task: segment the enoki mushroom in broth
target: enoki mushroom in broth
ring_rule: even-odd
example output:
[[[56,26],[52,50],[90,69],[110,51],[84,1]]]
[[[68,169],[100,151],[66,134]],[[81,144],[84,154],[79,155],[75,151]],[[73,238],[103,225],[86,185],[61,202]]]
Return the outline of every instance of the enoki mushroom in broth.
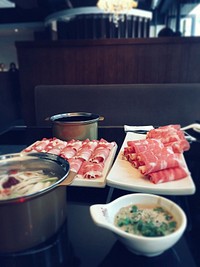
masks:
[[[35,171],[22,171],[20,172],[14,171],[8,174],[4,174],[0,176],[0,200],[13,198],[27,195],[38,192],[39,191],[48,187],[57,181],[59,179],[52,173],[47,173],[42,170],[39,170]]]

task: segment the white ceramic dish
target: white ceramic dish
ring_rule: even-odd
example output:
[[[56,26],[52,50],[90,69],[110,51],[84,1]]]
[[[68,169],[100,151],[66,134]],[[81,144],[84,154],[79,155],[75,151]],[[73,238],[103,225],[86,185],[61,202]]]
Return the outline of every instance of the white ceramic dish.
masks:
[[[128,161],[122,159],[122,153],[125,146],[127,146],[127,141],[131,140],[144,139],[146,135],[131,133],[133,132],[127,132],[125,139],[118,155],[107,177],[107,184],[112,187],[136,192],[151,193],[159,194],[164,195],[190,195],[194,194],[196,189],[192,178],[189,174],[186,178],[180,180],[164,183],[158,184],[154,184],[149,181],[145,176],[141,175],[139,171],[132,166]]]
[[[141,194],[137,193],[135,194],[131,194],[125,195],[113,201],[108,204],[98,204],[90,206],[90,213],[93,220],[95,224],[99,226],[107,229],[113,232],[122,243],[126,246],[128,250],[136,254],[150,257],[159,255],[166,250],[170,248],[180,239],[184,232],[187,224],[187,220],[186,216],[184,212],[178,205],[171,201],[165,198],[159,196],[148,194]],[[114,225],[114,219],[117,212],[123,207],[133,204],[139,204],[149,204],[161,206],[166,209],[173,214],[178,224],[178,229],[171,234],[165,236],[159,237],[150,237],[138,236],[133,234],[127,233],[122,230]]]

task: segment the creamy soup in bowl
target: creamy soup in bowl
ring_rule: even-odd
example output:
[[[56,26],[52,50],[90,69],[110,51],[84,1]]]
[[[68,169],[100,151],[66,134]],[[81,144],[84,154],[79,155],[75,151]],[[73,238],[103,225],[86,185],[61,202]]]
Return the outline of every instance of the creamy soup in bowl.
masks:
[[[114,224],[122,230],[128,233],[137,235],[142,236],[151,237],[155,237],[164,236],[173,233],[177,228],[177,222],[174,217],[169,211],[165,209],[160,206],[154,205],[155,206],[150,205],[146,205],[134,204],[121,208],[117,214],[116,213]]]

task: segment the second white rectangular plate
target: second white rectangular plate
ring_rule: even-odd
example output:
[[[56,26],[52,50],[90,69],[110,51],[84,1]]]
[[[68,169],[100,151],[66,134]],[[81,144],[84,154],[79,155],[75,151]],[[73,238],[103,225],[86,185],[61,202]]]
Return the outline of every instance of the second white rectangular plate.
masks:
[[[192,178],[189,174],[186,178],[180,180],[169,182],[164,183],[156,184],[151,183],[145,176],[141,175],[139,171],[135,168],[127,161],[122,158],[122,153],[125,146],[127,146],[127,141],[134,140],[145,139],[145,135],[137,134],[131,132],[127,132],[125,139],[118,155],[107,177],[107,185],[120,189],[138,192],[151,193],[165,195],[190,195],[194,194],[196,189]]]

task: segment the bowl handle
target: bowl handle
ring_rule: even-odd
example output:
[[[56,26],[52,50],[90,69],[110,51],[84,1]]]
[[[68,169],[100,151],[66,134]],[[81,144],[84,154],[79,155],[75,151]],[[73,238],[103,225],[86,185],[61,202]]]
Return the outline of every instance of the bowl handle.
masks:
[[[93,220],[97,225],[105,228],[109,228],[110,230],[110,224],[108,220],[108,212],[106,206],[106,204],[98,204],[90,206],[90,213]]]

